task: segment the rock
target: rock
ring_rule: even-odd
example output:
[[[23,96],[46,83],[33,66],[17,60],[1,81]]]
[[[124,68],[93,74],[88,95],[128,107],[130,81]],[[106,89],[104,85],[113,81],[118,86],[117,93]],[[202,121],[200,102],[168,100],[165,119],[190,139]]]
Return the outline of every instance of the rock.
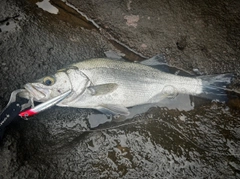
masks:
[[[188,1],[184,0],[176,1],[130,0],[118,1],[114,0],[108,1],[101,0],[95,1],[69,0],[66,5],[63,1],[52,0],[48,2],[58,10],[58,14],[52,14],[40,8],[32,1],[2,0],[0,4],[0,26],[9,22],[9,26],[14,22],[15,27],[10,30],[0,32],[0,57],[1,61],[0,72],[0,104],[1,110],[6,104],[11,91],[20,88],[26,83],[40,78],[72,63],[95,57],[105,57],[105,53],[117,58],[119,56],[133,61],[142,59],[160,54],[164,54],[168,63],[190,71],[194,70],[198,74],[208,74],[228,72],[239,74],[240,65],[239,32],[239,6],[237,1]],[[15,123],[9,126],[0,145],[0,178],[151,178],[237,178],[240,174],[236,169],[239,163],[240,117],[238,107],[239,99],[230,100],[230,105],[206,101],[191,97],[192,110],[188,111],[158,107],[153,107],[145,113],[139,114],[131,119],[116,122],[107,120],[104,124],[105,116],[100,117],[94,110],[54,107],[26,121],[20,119]],[[91,115],[95,117],[95,125],[93,130],[89,120]]]

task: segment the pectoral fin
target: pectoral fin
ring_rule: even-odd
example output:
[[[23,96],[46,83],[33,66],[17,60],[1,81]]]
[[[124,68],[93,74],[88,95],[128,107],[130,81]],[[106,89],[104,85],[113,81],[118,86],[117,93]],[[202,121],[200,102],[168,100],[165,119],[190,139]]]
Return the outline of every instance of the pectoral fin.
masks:
[[[97,108],[96,109],[105,114],[112,114],[116,115],[117,114],[127,116],[130,114],[129,110],[125,107],[121,105],[115,104],[103,104]]]
[[[104,95],[112,92],[117,89],[118,85],[115,83],[106,83],[108,84],[103,84],[99,85],[91,86],[87,88],[91,93],[91,94],[95,96],[100,95]]]

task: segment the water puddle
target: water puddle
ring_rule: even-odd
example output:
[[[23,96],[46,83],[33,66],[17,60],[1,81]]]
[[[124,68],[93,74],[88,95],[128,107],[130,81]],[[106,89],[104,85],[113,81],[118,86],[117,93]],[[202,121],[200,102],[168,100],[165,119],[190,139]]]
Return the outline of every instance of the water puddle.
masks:
[[[48,12],[52,14],[58,14],[59,10],[54,6],[50,3],[50,0],[44,0],[40,2],[38,2],[36,3],[39,8],[43,9],[43,10]]]
[[[189,111],[193,109],[194,109],[194,103],[189,95],[181,94],[179,94],[179,95],[172,99],[165,98],[160,102],[156,104],[148,104],[137,106],[130,108],[129,107],[130,114],[126,119],[124,118],[123,120],[129,121],[128,119],[132,120],[131,119],[138,115],[146,113],[150,108],[155,107],[161,107],[171,110],[169,109],[173,109],[183,111]],[[90,115],[89,116],[88,118],[90,126],[92,128],[98,127],[100,125],[113,120],[113,116],[110,117],[103,114],[99,114],[95,113]],[[115,119],[115,121],[123,122],[122,119]],[[118,123],[114,124],[117,128],[117,124]]]
[[[4,32],[13,31],[19,28],[20,28],[18,24],[19,20],[23,19],[21,17],[17,15],[18,16],[10,17],[0,22],[0,32]]]

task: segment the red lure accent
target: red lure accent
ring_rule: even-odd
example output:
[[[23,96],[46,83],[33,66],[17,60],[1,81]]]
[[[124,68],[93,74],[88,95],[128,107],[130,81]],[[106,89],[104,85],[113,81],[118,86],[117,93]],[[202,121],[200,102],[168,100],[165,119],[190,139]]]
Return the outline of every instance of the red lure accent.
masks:
[[[22,112],[19,113],[19,116],[23,118],[29,117],[37,114],[37,112],[32,109],[27,109],[29,110],[26,110]]]

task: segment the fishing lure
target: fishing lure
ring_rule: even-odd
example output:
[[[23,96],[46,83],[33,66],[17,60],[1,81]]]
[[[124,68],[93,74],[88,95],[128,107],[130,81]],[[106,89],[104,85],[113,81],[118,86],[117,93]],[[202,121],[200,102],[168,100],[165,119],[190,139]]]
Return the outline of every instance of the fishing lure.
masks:
[[[33,108],[20,112],[19,115],[20,117],[24,118],[32,116],[38,114],[38,113],[43,111],[55,105],[67,97],[71,92],[71,90],[69,90],[64,93],[52,99],[38,105]]]

